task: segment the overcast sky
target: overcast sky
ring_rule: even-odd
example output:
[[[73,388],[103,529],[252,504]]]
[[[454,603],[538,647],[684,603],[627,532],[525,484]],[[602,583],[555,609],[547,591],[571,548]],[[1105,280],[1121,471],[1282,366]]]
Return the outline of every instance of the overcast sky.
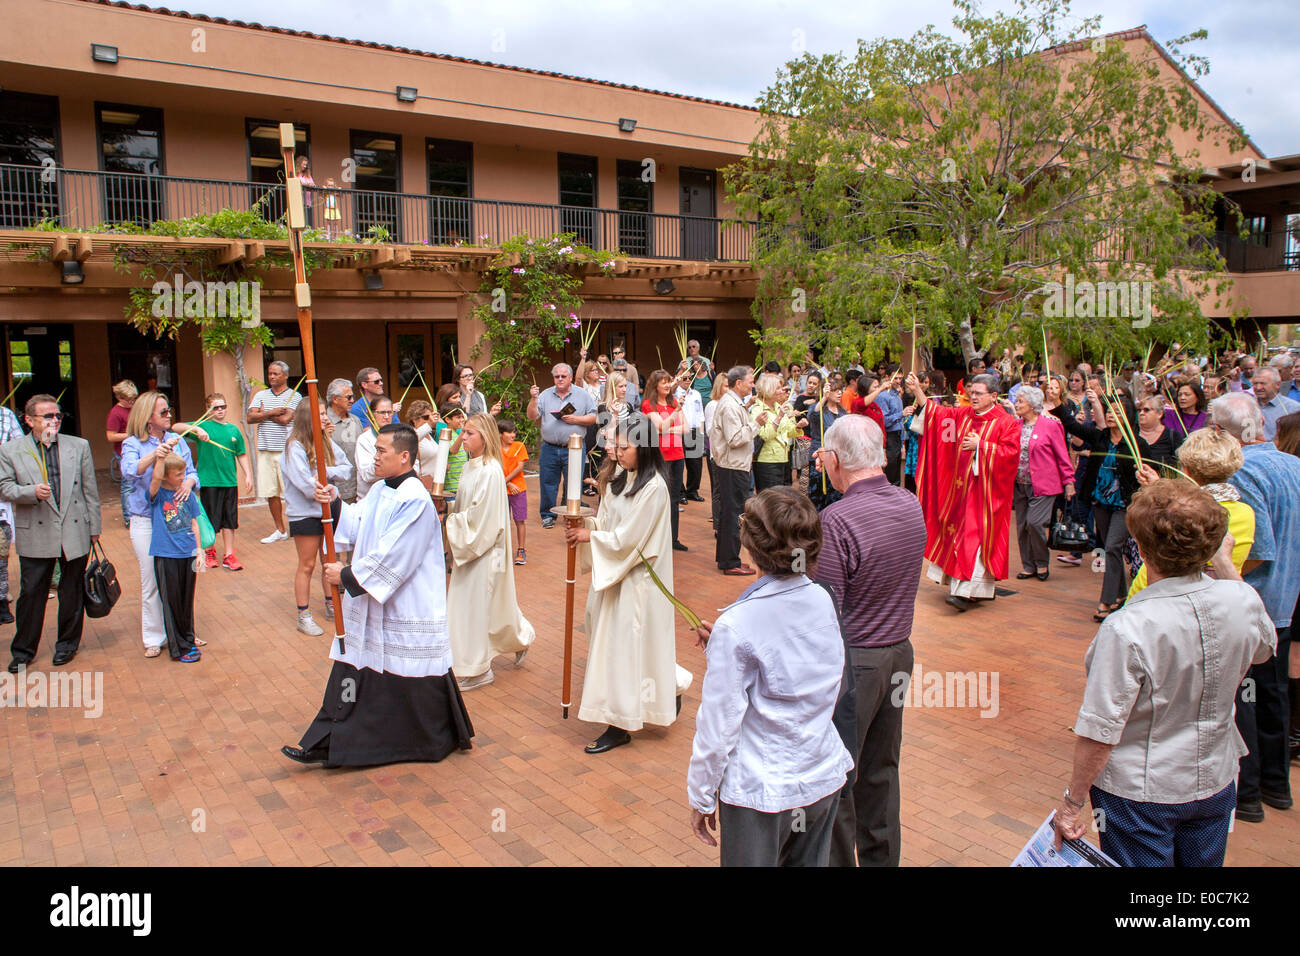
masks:
[[[906,37],[928,24],[951,34],[953,10],[948,0],[741,0],[283,0],[272,6],[263,0],[171,0],[169,8],[582,76],[751,105],[801,40],[812,53],[853,50],[858,38]],[[1101,15],[1103,33],[1145,25],[1161,43],[1204,27],[1210,38],[1189,47],[1210,60],[1211,72],[1199,82],[1269,157],[1300,152],[1300,98],[1293,90],[1300,51],[1300,21],[1294,0],[1252,0],[1236,4],[1215,0],[1083,0],[1074,7],[1074,16]],[[985,9],[1011,8],[1010,0],[985,0]]]

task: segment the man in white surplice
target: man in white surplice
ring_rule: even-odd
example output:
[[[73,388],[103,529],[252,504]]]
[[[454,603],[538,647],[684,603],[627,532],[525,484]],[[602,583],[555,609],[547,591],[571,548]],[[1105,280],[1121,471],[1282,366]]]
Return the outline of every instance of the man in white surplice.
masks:
[[[333,667],[320,712],[297,748],[283,747],[285,755],[300,762],[341,766],[440,760],[457,747],[468,750],[473,732],[451,672],[452,658],[446,618],[445,572],[442,556],[440,523],[429,496],[413,469],[419,438],[409,425],[395,424],[380,428],[375,451],[376,484],[359,504],[342,506],[335,546],[353,552],[352,565],[325,564],[326,580],[345,589],[342,608],[345,632],[342,640],[332,642]],[[317,485],[317,499],[325,503],[338,493],[334,487]]]

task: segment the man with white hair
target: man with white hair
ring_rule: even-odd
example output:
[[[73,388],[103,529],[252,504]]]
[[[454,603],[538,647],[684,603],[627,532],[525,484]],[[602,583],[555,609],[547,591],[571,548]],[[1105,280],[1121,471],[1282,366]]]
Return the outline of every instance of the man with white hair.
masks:
[[[568,364],[560,363],[552,368],[553,386],[540,391],[537,385],[532,385],[526,413],[530,420],[539,421],[541,433],[539,465],[540,498],[539,505],[543,528],[548,529],[554,526],[556,519],[554,509],[562,482],[566,476],[569,436],[577,434],[585,439],[587,427],[597,423],[597,410],[594,400],[585,389],[572,387],[573,370]]]
[[[905,689],[915,658],[910,636],[926,540],[926,525],[918,498],[887,480],[883,432],[873,420],[849,414],[827,428],[817,462],[842,497],[821,512],[823,544],[817,563],[817,579],[830,586],[835,595],[854,681],[856,740],[847,743],[855,760],[856,776],[841,794],[834,825],[830,863],[839,866],[898,866],[900,859],[900,795],[898,774]]]
[[[1269,365],[1278,371],[1281,381],[1281,393],[1291,400],[1300,402],[1300,387],[1294,378],[1295,354],[1290,352],[1284,352],[1270,360]]]
[[[1243,570],[1243,579],[1257,590],[1275,627],[1278,639],[1275,657],[1252,668],[1237,695],[1236,723],[1248,752],[1240,759],[1236,817],[1250,823],[1264,820],[1263,802],[1277,809],[1289,809],[1293,804],[1289,781],[1288,725],[1289,719],[1288,678],[1291,619],[1300,590],[1300,550],[1294,546],[1300,539],[1300,458],[1281,452],[1264,437],[1265,418],[1254,396],[1234,392],[1213,401],[1209,407],[1211,423],[1241,443],[1244,464],[1228,481],[1255,513],[1255,537]],[[1263,378],[1259,369],[1255,381]]]
[[[354,395],[351,381],[344,378],[336,378],[329,382],[326,391],[327,415],[334,428],[331,438],[345,453],[349,462],[355,466],[357,441],[367,424],[350,413]],[[355,468],[347,479],[335,482],[342,500],[347,503],[355,502],[357,494]]]
[[[1300,410],[1300,404],[1280,394],[1282,382],[1278,368],[1271,366],[1267,366],[1257,370],[1253,382],[1253,393],[1260,407],[1264,423],[1264,438],[1271,442],[1276,436],[1277,424],[1278,419],[1287,414]]]
[[[247,413],[247,423],[257,425],[257,495],[265,498],[276,530],[261,540],[263,544],[289,539],[282,506],[284,485],[280,469],[280,461],[289,435],[294,413],[302,396],[287,385],[289,366],[281,361],[273,361],[266,366],[268,388],[258,391],[253,397]]]

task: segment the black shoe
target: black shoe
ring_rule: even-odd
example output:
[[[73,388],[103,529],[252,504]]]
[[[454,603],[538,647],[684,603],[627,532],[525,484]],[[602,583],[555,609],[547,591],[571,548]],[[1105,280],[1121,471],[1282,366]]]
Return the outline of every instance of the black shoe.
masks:
[[[61,666],[70,662],[76,657],[76,650],[69,652],[57,652],[52,659],[53,666]]]
[[[543,529],[550,529],[554,526],[556,519],[552,516],[547,516],[542,518],[542,525]]]
[[[1049,578],[1050,570],[1042,570],[1037,573],[1038,580],[1046,582]]]
[[[13,623],[15,619],[10,609],[10,603],[8,599],[0,601],[0,623]]]
[[[1021,572],[1016,575],[1017,580],[1025,580],[1033,578],[1037,576],[1037,572]]]
[[[966,612],[974,603],[968,599],[953,595],[950,595],[945,598],[945,602],[962,612]]]
[[[1246,822],[1257,823],[1263,822],[1265,818],[1265,814],[1262,806],[1259,800],[1252,801],[1239,801],[1237,805],[1235,813],[1236,819]]]
[[[692,501],[699,502],[703,502],[706,500],[704,498],[696,493],[692,493],[687,495],[687,500]]]
[[[689,550],[689,548],[683,544],[675,541],[672,546],[674,551],[680,551],[685,552]]]
[[[25,666],[27,662],[14,659],[12,659],[7,668],[8,672],[15,674],[19,672]]]
[[[328,748],[315,748],[307,750],[285,744],[281,749],[282,754],[291,759],[300,763],[307,764],[326,763],[328,759]]]
[[[1263,803],[1275,809],[1282,810],[1287,810],[1293,807],[1293,798],[1288,794],[1278,793],[1261,788],[1261,798]]]
[[[609,725],[605,732],[593,743],[584,748],[584,752],[590,754],[600,754],[631,742],[630,732]]]

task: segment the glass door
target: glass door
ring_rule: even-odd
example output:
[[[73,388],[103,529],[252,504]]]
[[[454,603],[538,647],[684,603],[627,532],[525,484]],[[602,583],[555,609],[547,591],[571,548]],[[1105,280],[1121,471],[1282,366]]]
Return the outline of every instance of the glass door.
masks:
[[[44,393],[51,395],[58,400],[65,415],[61,430],[74,435],[82,435],[82,424],[77,420],[78,396],[73,371],[73,331],[71,325],[8,324],[6,328],[8,369],[9,373],[6,393],[13,389],[10,405],[21,418],[24,405],[31,396]]]

